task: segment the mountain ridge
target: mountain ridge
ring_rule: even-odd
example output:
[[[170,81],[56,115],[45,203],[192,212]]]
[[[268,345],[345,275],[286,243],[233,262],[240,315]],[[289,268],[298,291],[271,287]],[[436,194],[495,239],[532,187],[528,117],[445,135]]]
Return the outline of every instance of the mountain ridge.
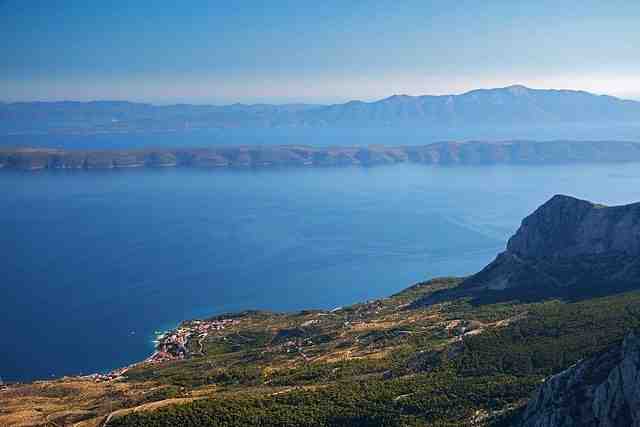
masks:
[[[469,277],[456,289],[428,297],[417,303],[426,305],[457,297],[472,297],[478,302],[516,300],[535,301],[553,297],[572,301],[623,292],[637,287],[640,274],[640,203],[615,206],[607,206],[565,195],[558,194],[551,198],[523,220],[517,231],[509,240],[504,251],[479,272]]]
[[[319,108],[354,103],[372,104],[394,99],[411,98],[442,98],[474,95],[479,93],[498,92],[502,91],[515,93],[538,92],[549,92],[579,94],[607,98],[626,102],[639,103],[637,100],[605,94],[598,94],[584,90],[577,89],[535,88],[521,84],[513,84],[506,86],[471,89],[460,93],[442,94],[437,95],[429,94],[412,95],[404,93],[397,93],[378,99],[368,101],[357,99],[353,99],[343,102],[323,104],[299,102],[283,103],[271,103],[259,102],[255,103],[235,102],[226,104],[204,103],[194,103],[182,102],[162,104],[157,103],[122,99],[94,99],[83,101],[68,99],[64,99],[49,101],[42,100],[22,101],[0,101],[0,105],[50,104],[63,104],[67,103],[78,104],[128,104],[158,107],[174,107],[179,106],[224,108],[231,107],[285,106],[315,107]]]
[[[640,102],[606,95],[598,95],[585,91],[565,89],[532,89],[520,84],[505,87],[473,90],[459,94],[443,95],[411,95],[395,94],[382,99],[371,101],[352,100],[347,102],[326,105],[298,103],[284,104],[248,104],[212,105],[182,104],[158,105],[118,100],[31,102],[0,103],[0,125],[15,132],[22,132],[32,128],[63,131],[119,131],[215,128],[222,127],[336,126],[428,126],[495,125],[504,126],[518,124],[529,126],[576,123],[640,123]]]

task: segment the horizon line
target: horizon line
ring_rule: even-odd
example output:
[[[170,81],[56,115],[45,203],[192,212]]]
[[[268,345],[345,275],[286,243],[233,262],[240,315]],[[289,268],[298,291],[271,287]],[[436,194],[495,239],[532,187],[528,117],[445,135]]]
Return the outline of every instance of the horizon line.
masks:
[[[602,96],[612,98],[623,101],[640,102],[640,99],[628,98],[602,93],[598,93],[580,89],[558,88],[543,88],[527,86],[522,84],[511,84],[511,85],[496,87],[482,87],[468,90],[463,92],[437,95],[431,94],[412,95],[397,93],[378,99],[370,101],[364,101],[360,99],[352,99],[344,102],[332,103],[295,102],[285,103],[266,103],[262,102],[254,103],[246,103],[238,102],[222,104],[206,103],[190,103],[186,102],[170,103],[159,103],[139,101],[134,101],[123,99],[95,99],[84,101],[70,99],[48,100],[10,101],[0,101],[0,104],[8,105],[23,104],[31,104],[78,103],[82,104],[101,103],[123,103],[147,105],[157,107],[186,106],[209,107],[221,107],[242,106],[246,107],[265,106],[310,106],[325,107],[355,103],[373,104],[397,97],[419,98],[426,97],[445,97],[464,96],[474,92],[516,89],[520,89],[528,91],[546,91],[563,92],[584,93],[595,96]]]

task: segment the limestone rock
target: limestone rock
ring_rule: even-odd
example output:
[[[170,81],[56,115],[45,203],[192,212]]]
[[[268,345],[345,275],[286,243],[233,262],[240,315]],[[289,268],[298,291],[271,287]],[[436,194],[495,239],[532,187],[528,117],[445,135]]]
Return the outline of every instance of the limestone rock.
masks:
[[[640,340],[635,334],[628,334],[624,342],[581,362],[566,370],[546,380],[536,392],[526,407],[519,425],[525,427],[640,427]]]
[[[621,206],[609,207],[562,195],[556,195],[523,220],[521,226],[508,242],[506,250],[480,272],[472,276],[463,283],[462,289],[503,290],[517,288],[524,292],[551,294],[572,299],[581,296],[590,296],[629,289],[639,284],[640,272],[640,203]]]

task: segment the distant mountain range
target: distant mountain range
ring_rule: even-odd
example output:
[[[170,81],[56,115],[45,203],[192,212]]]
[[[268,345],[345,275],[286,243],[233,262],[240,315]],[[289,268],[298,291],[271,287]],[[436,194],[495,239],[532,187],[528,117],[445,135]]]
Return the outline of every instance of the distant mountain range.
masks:
[[[552,125],[574,123],[640,123],[640,102],[603,95],[597,95],[583,91],[535,89],[515,85],[502,88],[473,90],[459,95],[421,96],[396,95],[374,102],[353,101],[332,105],[292,104],[279,105],[261,104],[237,104],[222,106],[181,104],[162,106],[122,101],[64,102],[32,102],[0,103],[0,130],[15,133],[34,131],[73,133],[180,130],[228,127],[323,126],[393,126],[408,125],[415,126],[524,125]]]

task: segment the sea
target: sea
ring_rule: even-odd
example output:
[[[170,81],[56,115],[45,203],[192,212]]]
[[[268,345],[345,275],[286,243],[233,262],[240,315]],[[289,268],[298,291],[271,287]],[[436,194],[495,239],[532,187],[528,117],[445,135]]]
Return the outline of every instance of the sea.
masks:
[[[0,171],[0,334],[0,377],[5,381],[23,381],[106,371],[142,360],[152,353],[155,334],[178,325],[182,320],[250,309],[281,311],[333,308],[391,295],[419,281],[440,276],[464,276],[478,271],[499,253],[525,216],[557,192],[608,204],[624,204],[640,200],[640,163],[540,166],[443,167],[405,164],[367,168],[352,167],[243,170],[153,169],[94,171]],[[174,139],[160,141],[149,136],[139,146],[198,143]],[[89,148],[110,142],[78,139],[73,147]],[[55,146],[57,140],[40,137],[41,146]],[[18,145],[15,140],[3,139],[4,144]]]

